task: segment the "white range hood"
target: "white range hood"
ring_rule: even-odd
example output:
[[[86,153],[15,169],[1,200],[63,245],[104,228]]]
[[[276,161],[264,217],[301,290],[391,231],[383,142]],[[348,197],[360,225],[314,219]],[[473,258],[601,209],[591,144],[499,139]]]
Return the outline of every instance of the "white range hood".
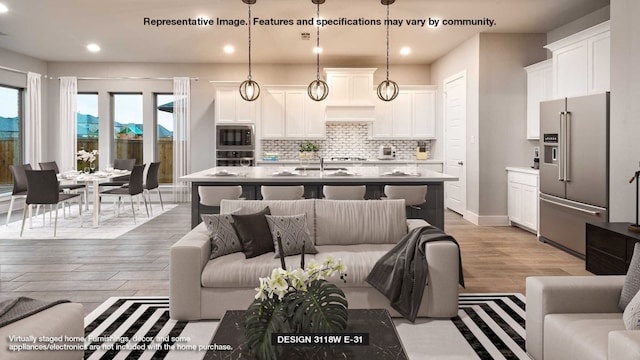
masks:
[[[373,75],[377,68],[325,68],[326,77],[329,88],[329,94],[327,101],[325,116],[325,122],[371,122],[375,121],[375,107],[373,87]]]

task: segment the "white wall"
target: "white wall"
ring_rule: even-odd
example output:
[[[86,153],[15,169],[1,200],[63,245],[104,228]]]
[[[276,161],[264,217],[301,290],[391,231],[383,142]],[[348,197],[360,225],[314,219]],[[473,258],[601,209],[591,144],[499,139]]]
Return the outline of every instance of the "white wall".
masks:
[[[629,184],[628,179],[639,169],[640,153],[640,66],[640,23],[637,18],[640,13],[640,0],[611,0],[611,66],[610,161],[610,222],[629,222],[634,220],[635,214],[635,184]]]
[[[545,44],[546,38],[545,34],[498,34],[484,33],[480,35],[479,136],[479,210],[478,214],[480,224],[507,224],[507,180],[505,166],[522,166],[527,167],[533,165],[534,147],[540,144],[536,141],[526,140],[527,84],[525,66],[544,60],[546,56]]]

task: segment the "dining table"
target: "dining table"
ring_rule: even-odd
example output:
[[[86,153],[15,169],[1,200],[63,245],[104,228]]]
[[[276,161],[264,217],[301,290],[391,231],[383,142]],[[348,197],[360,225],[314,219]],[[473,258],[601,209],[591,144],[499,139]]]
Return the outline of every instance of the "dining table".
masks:
[[[62,184],[67,183],[75,183],[84,184],[90,188],[89,191],[92,192],[93,220],[93,227],[99,227],[100,192],[99,189],[100,183],[106,182],[118,177],[130,175],[132,173],[127,170],[113,169],[109,169],[109,171],[98,171],[91,173],[87,173],[76,171],[70,171],[62,174],[58,174],[58,178]],[[85,209],[89,211],[89,200],[88,197],[85,201]]]

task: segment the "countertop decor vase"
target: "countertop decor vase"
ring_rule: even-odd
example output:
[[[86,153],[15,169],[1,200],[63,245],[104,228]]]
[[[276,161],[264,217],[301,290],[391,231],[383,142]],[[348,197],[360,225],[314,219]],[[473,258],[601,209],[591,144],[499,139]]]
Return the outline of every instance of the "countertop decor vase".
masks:
[[[269,277],[260,279],[260,284],[255,299],[246,312],[245,321],[245,333],[249,347],[256,358],[261,360],[278,359],[283,350],[281,346],[273,345],[271,340],[272,334],[279,333],[299,334],[304,333],[334,333],[344,331],[347,325],[348,313],[348,303],[343,291],[334,284],[328,282],[324,279],[337,274],[345,282],[346,269],[342,261],[327,257],[320,265],[312,261],[305,269],[304,264],[304,247],[301,257],[301,268],[290,271],[287,270],[281,249],[281,267],[274,269]],[[281,239],[279,235],[276,240],[281,244]]]

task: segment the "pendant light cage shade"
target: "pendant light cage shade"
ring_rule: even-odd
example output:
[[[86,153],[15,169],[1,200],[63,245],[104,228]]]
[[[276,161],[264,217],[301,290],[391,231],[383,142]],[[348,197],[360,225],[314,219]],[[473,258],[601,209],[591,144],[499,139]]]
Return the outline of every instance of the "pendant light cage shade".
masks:
[[[320,52],[316,52],[316,79],[309,84],[308,89],[308,95],[312,100],[317,101],[322,101],[327,98],[329,93],[329,89],[328,84],[324,81],[320,79],[319,62],[319,56]],[[320,17],[319,12],[320,4],[324,4],[325,0],[311,0],[313,4],[315,4],[317,9],[316,18],[317,19]],[[320,34],[319,25],[316,28],[316,48],[319,49],[320,47]]]
[[[326,99],[329,93],[329,88],[326,82],[320,79],[316,79],[309,84],[308,89],[308,95],[312,100],[319,101]]]
[[[240,95],[244,101],[254,101],[259,98],[260,92],[260,88],[257,82],[252,80],[251,65],[251,5],[256,3],[256,0],[242,0],[242,2],[248,5],[248,75],[247,80],[243,81],[240,85],[239,90]]]
[[[390,101],[394,100],[397,96],[399,92],[399,88],[398,84],[394,81],[386,79],[382,81],[377,88],[377,94],[378,98],[384,101]]]
[[[260,92],[260,88],[257,82],[250,79],[247,79],[240,84],[239,91],[241,96],[243,100],[248,101],[254,101],[259,98]]]
[[[386,25],[387,23],[386,32],[386,80],[384,80],[378,85],[377,90],[377,95],[380,100],[386,101],[390,101],[394,100],[397,96],[399,92],[399,87],[397,83],[389,79],[389,5],[393,4],[396,0],[381,0],[381,3],[386,6]]]

